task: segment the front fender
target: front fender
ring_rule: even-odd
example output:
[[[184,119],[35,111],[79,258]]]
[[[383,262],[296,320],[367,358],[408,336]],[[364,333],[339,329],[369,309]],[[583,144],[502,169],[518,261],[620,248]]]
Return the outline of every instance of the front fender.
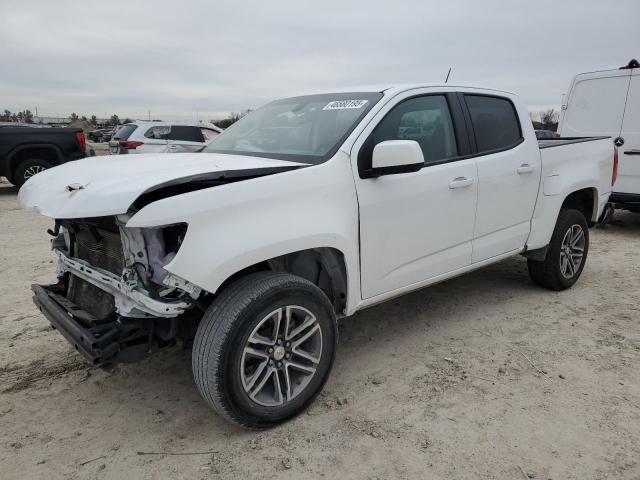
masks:
[[[361,299],[350,297],[359,291],[358,234],[358,212],[354,184],[347,155],[340,151],[334,158],[323,164],[262,177],[239,181],[187,193],[159,200],[144,207],[129,220],[126,227],[151,227],[186,222],[188,227],[183,243],[175,258],[165,267],[168,271],[195,284],[208,292],[215,293],[225,280],[240,270],[281,255],[313,248],[329,247],[339,250],[344,256],[348,280],[348,305]]]

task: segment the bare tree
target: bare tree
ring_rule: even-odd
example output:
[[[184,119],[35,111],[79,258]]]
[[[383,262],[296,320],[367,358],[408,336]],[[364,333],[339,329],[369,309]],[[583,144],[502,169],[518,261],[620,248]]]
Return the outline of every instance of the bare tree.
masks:
[[[552,108],[544,111],[540,112],[540,122],[543,126],[543,129],[547,130],[556,131],[558,126],[559,114]]]
[[[221,128],[227,128],[233,124],[252,111],[251,109],[247,109],[240,112],[232,112],[227,118],[220,120],[210,122]]]

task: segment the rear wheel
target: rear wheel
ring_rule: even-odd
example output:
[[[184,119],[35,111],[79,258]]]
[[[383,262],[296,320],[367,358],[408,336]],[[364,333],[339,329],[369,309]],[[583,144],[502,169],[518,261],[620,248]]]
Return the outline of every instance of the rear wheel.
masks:
[[[282,422],[298,414],[308,406],[321,390],[329,374],[336,350],[337,326],[334,311],[327,297],[317,286],[306,280],[286,273],[265,272],[250,275],[239,280],[223,291],[206,312],[198,328],[194,343],[192,362],[195,382],[202,396],[216,412],[229,421],[251,428],[267,428]]]
[[[528,267],[530,276],[535,283],[546,288],[559,291],[569,288],[577,281],[581,274],[587,258],[589,243],[589,234],[587,220],[581,212],[573,209],[561,209],[544,261],[528,260]]]
[[[13,179],[12,183],[18,187],[20,187],[31,177],[53,166],[52,164],[45,160],[39,159],[30,159],[24,161],[18,165],[12,178]]]

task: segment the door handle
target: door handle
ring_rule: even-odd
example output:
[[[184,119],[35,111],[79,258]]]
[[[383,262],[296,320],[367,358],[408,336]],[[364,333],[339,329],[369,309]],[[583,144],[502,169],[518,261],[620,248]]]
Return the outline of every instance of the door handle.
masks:
[[[533,172],[535,170],[535,166],[533,166],[529,164],[522,164],[521,166],[517,168],[517,173],[520,174],[525,174]]]
[[[634,150],[629,150],[622,152],[626,155],[640,155],[640,150],[636,149],[632,149]]]
[[[176,145],[169,145],[168,148],[172,150],[175,150],[179,147]]]
[[[469,179],[465,177],[457,177],[449,183],[449,188],[452,189],[462,188],[467,187],[472,185],[474,181],[473,178]]]

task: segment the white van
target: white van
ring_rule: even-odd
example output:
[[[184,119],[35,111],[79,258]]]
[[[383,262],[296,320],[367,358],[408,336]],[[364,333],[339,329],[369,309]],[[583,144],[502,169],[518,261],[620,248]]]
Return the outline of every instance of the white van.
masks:
[[[563,105],[558,131],[561,137],[579,137],[601,135],[611,136],[613,142],[619,149],[619,168],[617,180],[610,199],[619,208],[640,212],[640,63],[636,60],[631,60],[627,65],[619,68],[578,74],[574,77]]]

